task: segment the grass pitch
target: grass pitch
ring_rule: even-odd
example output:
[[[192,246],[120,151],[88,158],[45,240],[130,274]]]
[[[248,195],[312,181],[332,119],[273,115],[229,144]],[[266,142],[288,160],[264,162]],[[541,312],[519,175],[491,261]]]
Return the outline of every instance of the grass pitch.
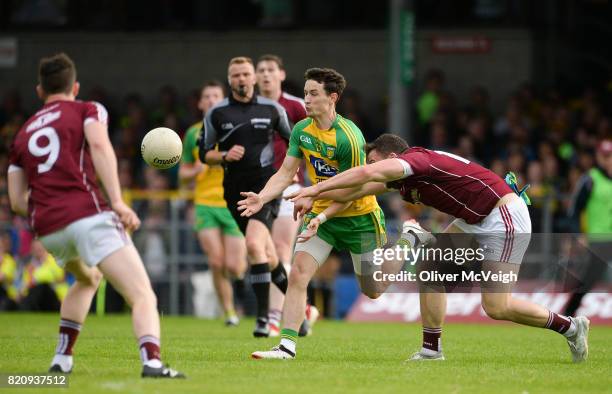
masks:
[[[61,391],[85,393],[127,392],[132,393],[345,393],[439,393],[541,393],[612,392],[612,327],[592,326],[590,337],[590,357],[586,363],[573,365],[564,339],[551,331],[503,324],[493,325],[447,325],[443,334],[443,344],[447,361],[440,362],[404,363],[405,359],[420,347],[421,333],[418,324],[361,324],[331,321],[318,322],[313,337],[301,338],[298,343],[298,359],[290,361],[255,361],[248,357],[253,350],[265,350],[278,343],[276,339],[254,339],[251,335],[253,320],[244,320],[238,328],[225,328],[220,321],[210,321],[184,317],[162,317],[162,355],[165,362],[187,374],[187,380],[142,380],[139,376],[141,366],[128,314],[102,317],[89,316],[75,348],[75,368],[69,379],[69,388]],[[56,344],[58,314],[22,314],[2,313],[0,317],[0,373],[44,373],[48,367]],[[0,392],[54,392],[61,389],[12,389],[0,388]]]

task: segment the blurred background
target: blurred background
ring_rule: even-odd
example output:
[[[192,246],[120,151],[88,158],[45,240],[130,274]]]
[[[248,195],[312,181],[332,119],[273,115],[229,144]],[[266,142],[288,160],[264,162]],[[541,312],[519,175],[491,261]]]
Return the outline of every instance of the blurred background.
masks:
[[[612,3],[606,0],[376,0],[186,0],[182,1],[160,0],[1,0],[0,5],[0,211],[3,302],[1,308],[38,308],[25,301],[38,284],[61,299],[68,278],[44,265],[47,258],[33,239],[25,220],[11,215],[6,192],[7,154],[13,136],[40,105],[34,92],[39,58],[62,50],[75,60],[81,85],[80,99],[100,101],[109,111],[110,133],[119,161],[120,179],[126,194],[145,224],[134,236],[154,283],[162,312],[195,314],[198,301],[215,295],[199,285],[198,274],[208,268],[192,232],[192,205],[184,193],[178,191],[177,168],[161,172],[146,166],[139,155],[140,140],[149,129],[162,125],[181,133],[202,117],[197,107],[201,83],[212,78],[225,81],[228,59],[239,54],[256,58],[269,52],[283,57],[288,77],[283,89],[302,97],[303,73],[309,66],[335,67],[349,82],[337,111],[357,123],[368,141],[385,132],[397,132],[415,145],[452,152],[487,166],[503,177],[508,170],[517,173],[520,186],[529,182],[533,231],[544,234],[582,232],[578,216],[569,209],[580,178],[598,164],[595,152],[600,141],[612,138]],[[358,294],[349,259],[338,253],[313,282],[310,297],[329,317],[345,317]],[[431,231],[441,231],[451,218],[433,210],[405,204],[395,195],[382,200],[391,235],[402,221],[413,216]],[[533,254],[525,274],[532,279],[543,277],[547,260],[581,260],[570,252],[558,257],[554,247],[543,245],[545,256]],[[105,297],[107,312],[124,310],[110,289]],[[608,284],[610,274],[605,272],[597,279]],[[250,309],[248,293],[243,301],[245,313]]]

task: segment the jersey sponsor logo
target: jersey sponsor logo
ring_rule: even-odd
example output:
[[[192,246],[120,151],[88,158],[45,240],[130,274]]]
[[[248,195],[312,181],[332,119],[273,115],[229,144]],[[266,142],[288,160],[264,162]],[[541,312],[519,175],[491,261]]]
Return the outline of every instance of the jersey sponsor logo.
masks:
[[[271,119],[269,118],[252,118],[251,121],[253,128],[258,129],[267,129],[269,128],[271,123]]]
[[[225,123],[221,124],[221,129],[226,130],[230,130],[234,128],[234,125],[230,122]]]
[[[41,128],[60,118],[61,114],[61,111],[54,111],[56,112],[45,113],[35,120],[26,128],[26,132],[28,133]]]
[[[301,136],[299,137],[300,141],[305,143],[312,144],[312,143],[311,139],[307,136],[303,135],[299,135]]]
[[[332,177],[338,174],[338,169],[325,162],[323,159],[312,156],[310,156],[310,162],[313,167],[315,171],[316,176],[323,177]]]

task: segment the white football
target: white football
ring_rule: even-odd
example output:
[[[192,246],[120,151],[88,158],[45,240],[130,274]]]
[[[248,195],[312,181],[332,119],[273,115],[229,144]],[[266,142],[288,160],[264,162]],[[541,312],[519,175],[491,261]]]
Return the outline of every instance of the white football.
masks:
[[[150,130],[144,137],[141,144],[141,153],[143,158],[148,165],[160,169],[167,169],[172,167],[179,162],[182,154],[182,142],[178,134],[170,128],[160,127]]]

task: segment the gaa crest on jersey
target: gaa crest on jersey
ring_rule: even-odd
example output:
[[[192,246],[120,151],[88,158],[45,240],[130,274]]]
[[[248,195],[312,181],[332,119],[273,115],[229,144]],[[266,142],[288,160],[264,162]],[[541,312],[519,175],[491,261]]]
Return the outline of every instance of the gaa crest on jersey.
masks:
[[[310,162],[314,169],[315,173],[318,177],[331,177],[337,175],[338,169],[325,162],[325,160],[321,158],[310,156]]]
[[[334,157],[335,153],[335,147],[331,147],[329,146],[327,147],[326,148],[326,154],[327,158],[332,159]]]

